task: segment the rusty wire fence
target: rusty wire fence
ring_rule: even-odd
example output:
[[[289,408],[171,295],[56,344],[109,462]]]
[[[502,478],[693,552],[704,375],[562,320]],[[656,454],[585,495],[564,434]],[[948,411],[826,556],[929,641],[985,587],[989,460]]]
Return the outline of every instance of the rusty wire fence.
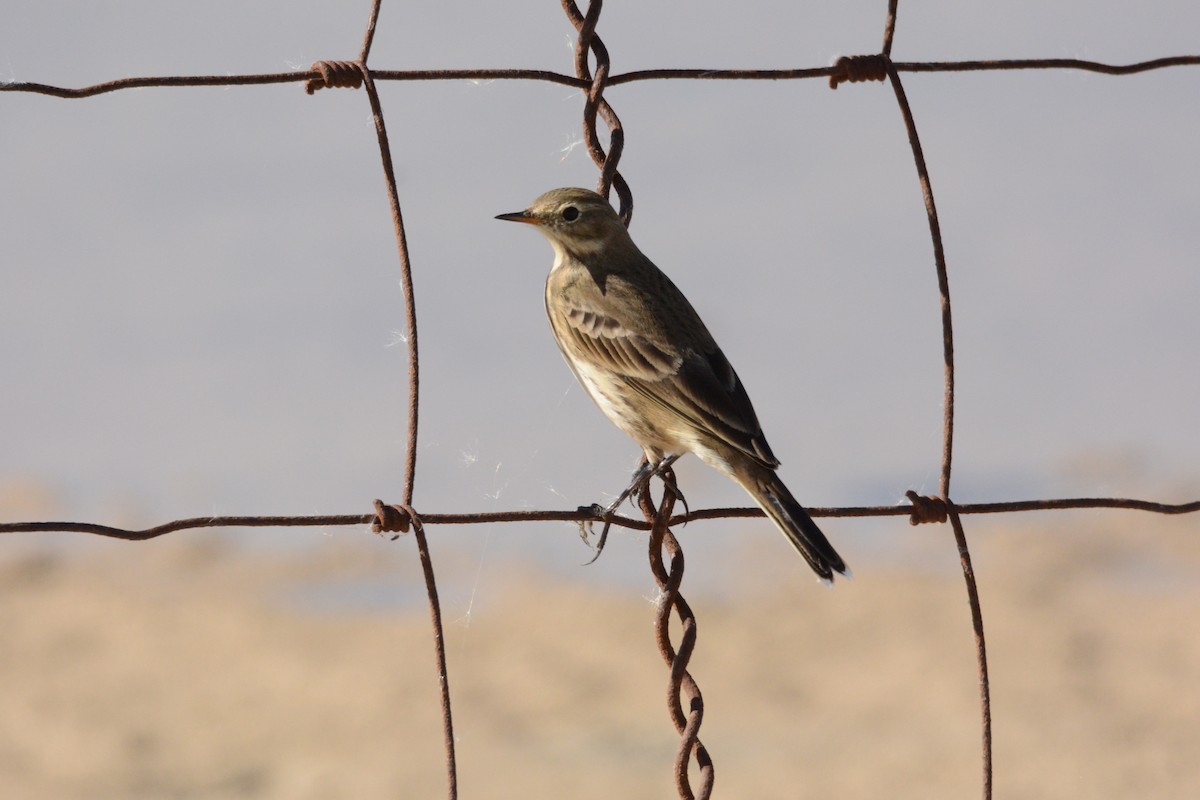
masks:
[[[621,219],[629,225],[634,209],[632,187],[618,168],[626,140],[621,120],[604,92],[611,87],[642,81],[687,80],[773,80],[826,79],[833,90],[845,83],[885,81],[891,84],[906,130],[927,216],[940,302],[944,377],[940,481],[936,497],[908,491],[909,505],[811,508],[813,517],[861,517],[908,516],[910,524],[949,522],[958,551],[973,625],[979,679],[983,798],[992,797],[991,703],[982,611],[962,515],[1082,508],[1121,508],[1161,514],[1200,513],[1200,500],[1177,504],[1119,497],[1089,497],[960,504],[950,499],[955,405],[955,361],[949,277],[934,195],[916,125],[900,76],[907,73],[1021,70],[1080,70],[1109,75],[1124,75],[1180,66],[1200,66],[1200,55],[1169,56],[1122,66],[1065,58],[902,63],[891,59],[899,0],[889,0],[880,52],[839,58],[832,66],[791,69],[651,69],[613,74],[608,52],[597,31],[603,0],[592,0],[582,12],[573,0],[562,0],[562,8],[576,31],[573,75],[531,69],[450,69],[386,70],[367,66],[383,0],[374,0],[357,59],[318,61],[309,70],[276,74],[146,77],[129,77],[75,89],[23,81],[0,84],[0,90],[78,99],[138,87],[228,86],[303,83],[308,94],[327,88],[365,88],[375,127],[394,228],[404,297],[409,380],[404,478],[398,502],[375,500],[373,512],[306,516],[222,516],[179,519],[146,529],[132,530],[85,522],[32,521],[0,524],[0,533],[73,531],[138,542],[189,528],[368,525],[377,533],[413,532],[426,582],[441,700],[448,795],[457,797],[455,746],[441,612],[425,530],[429,525],[548,521],[568,521],[584,526],[598,521],[648,533],[650,567],[662,593],[656,620],[656,643],[669,670],[668,711],[681,739],[672,772],[680,798],[710,797],[714,781],[714,762],[699,737],[704,710],[701,692],[687,665],[696,643],[696,619],[680,591],[685,559],[671,528],[689,521],[763,516],[755,508],[716,508],[674,513],[675,497],[667,490],[657,505],[648,495],[640,498],[641,519],[618,515],[604,516],[595,508],[477,513],[417,512],[413,495],[417,462],[420,360],[412,271],[390,147],[377,81],[501,80],[546,81],[584,91],[582,130],[586,149],[599,170],[598,191],[607,197],[615,192]],[[681,633],[677,642],[671,640],[671,615],[675,616]],[[598,121],[608,130],[608,146],[602,141]]]

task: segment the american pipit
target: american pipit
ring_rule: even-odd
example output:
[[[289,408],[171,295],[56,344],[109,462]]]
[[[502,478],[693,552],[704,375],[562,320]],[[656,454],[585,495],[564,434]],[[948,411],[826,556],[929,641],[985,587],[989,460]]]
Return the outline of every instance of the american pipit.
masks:
[[[563,188],[544,193],[525,211],[500,215],[496,218],[533,224],[547,237],[557,255],[546,284],[546,308],[557,343],[576,377],[610,420],[643,448],[650,468],[639,471],[632,488],[688,451],[737,482],[745,489],[822,579],[832,580],[834,572],[846,574],[844,561],[775,473],[779,464],[766,441],[744,386],[694,309],[675,284],[638,249],[614,210],[600,195],[582,188]]]

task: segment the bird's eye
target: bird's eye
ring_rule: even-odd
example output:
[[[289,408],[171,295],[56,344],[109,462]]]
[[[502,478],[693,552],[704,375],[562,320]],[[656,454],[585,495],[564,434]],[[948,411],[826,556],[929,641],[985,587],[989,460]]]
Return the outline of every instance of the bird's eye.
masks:
[[[574,222],[580,215],[579,209],[574,206],[569,206],[562,210],[562,218],[568,222]]]

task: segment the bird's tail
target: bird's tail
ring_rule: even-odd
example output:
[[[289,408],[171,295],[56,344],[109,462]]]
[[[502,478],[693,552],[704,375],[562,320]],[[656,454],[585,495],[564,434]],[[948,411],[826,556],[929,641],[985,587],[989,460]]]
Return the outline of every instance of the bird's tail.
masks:
[[[847,568],[843,560],[805,510],[795,499],[773,470],[759,467],[735,477],[822,580],[832,582],[834,573],[847,575]]]

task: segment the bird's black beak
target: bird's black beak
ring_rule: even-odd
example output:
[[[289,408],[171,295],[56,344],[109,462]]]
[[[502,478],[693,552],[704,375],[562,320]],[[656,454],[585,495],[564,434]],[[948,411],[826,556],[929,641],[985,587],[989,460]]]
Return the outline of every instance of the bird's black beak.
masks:
[[[521,222],[529,224],[539,224],[540,220],[527,211],[514,212],[497,215],[495,219],[507,221],[512,221]]]

